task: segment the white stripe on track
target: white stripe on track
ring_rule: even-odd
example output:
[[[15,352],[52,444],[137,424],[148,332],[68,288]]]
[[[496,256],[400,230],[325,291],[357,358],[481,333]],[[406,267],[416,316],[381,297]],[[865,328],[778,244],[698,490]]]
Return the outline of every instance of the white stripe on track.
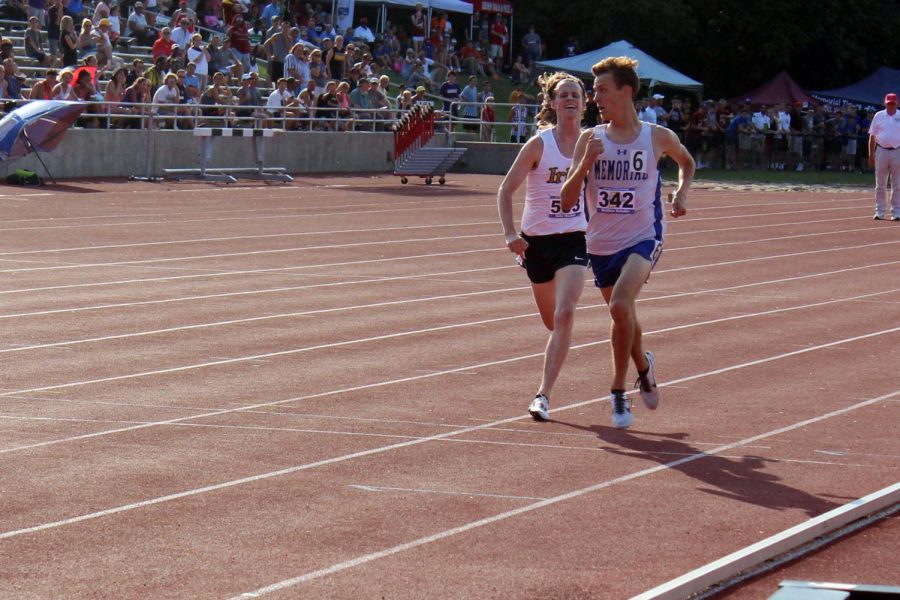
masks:
[[[7,539],[57,528],[216,491],[287,475],[323,466],[330,465],[470,433],[509,423],[530,419],[529,415],[519,415],[462,429],[325,459],[175,493],[30,527],[0,533],[0,540]],[[486,519],[450,531],[457,533],[564,500],[569,499],[606,487],[677,466],[703,457],[721,453],[731,449],[852,411],[900,394],[898,391],[881,397],[865,401],[825,415],[725,445],[662,465],[566,494],[522,509]],[[843,339],[684,377],[659,384],[662,388],[780,360],[824,349],[873,338],[900,331],[899,327]],[[554,408],[555,413],[598,403],[607,399],[601,397]],[[420,539],[432,541],[448,535],[439,534]],[[353,565],[343,562],[341,570],[362,563],[358,562]],[[382,557],[382,553],[373,556],[363,562]],[[407,549],[414,546],[405,544],[399,548]]]
[[[160,425],[166,425],[238,412],[247,411],[376,388],[434,378],[441,376],[512,363],[544,356],[540,352],[418,375],[410,376],[368,384],[364,384],[285,399],[232,408],[215,410],[202,414],[197,414],[156,422],[150,425],[138,425],[130,427],[97,432],[42,442],[0,450],[0,454],[26,450],[132,431]],[[692,328],[795,311],[843,302],[850,302],[866,297],[894,292],[899,290],[890,290],[884,292],[880,292],[806,305],[802,305],[744,314],[673,326],[657,330],[643,332],[645,336],[656,335]],[[48,388],[0,392],[0,397],[13,396],[45,390]],[[601,340],[572,346],[571,350],[582,349],[606,344],[610,340]],[[75,387],[108,380],[104,379],[56,386],[51,388]],[[662,298],[648,298],[637,300],[641,302],[657,300]],[[595,305],[591,307],[578,307],[582,309],[600,307]],[[113,379],[120,379],[134,376],[121,376]],[[675,294],[668,297],[677,297],[685,294]],[[242,360],[252,360],[251,356]],[[149,375],[145,373],[136,376]]]
[[[81,307],[65,308],[0,315],[0,320],[99,310],[163,304],[232,297],[314,289],[343,286],[388,282],[453,275],[477,273],[514,268],[513,264],[502,266],[400,276],[383,277],[304,285],[212,294],[133,302],[104,304]],[[786,278],[776,281],[784,282],[825,276],[892,265],[900,263],[899,260],[872,264]],[[664,268],[654,272],[657,276],[667,273]],[[736,287],[744,287],[762,285],[759,283],[752,283]],[[737,289],[733,286],[716,291]],[[705,293],[702,289],[699,293]]]
[[[354,247],[412,243],[429,243],[439,241],[493,237],[497,237],[496,233],[480,234],[394,240],[372,241],[297,247],[240,252],[188,256],[99,263],[83,263],[1,270],[0,273],[17,273],[41,271],[120,266],[125,266],[179,262],[183,261],[255,256],[267,254],[279,254],[334,249],[341,249]]]
[[[670,462],[645,469],[568,492],[560,495],[474,521],[401,544],[366,554],[288,579],[236,596],[232,600],[258,597],[353,568],[383,558],[410,550],[463,533],[605,489],[679,467],[685,464],[708,457],[718,455],[741,446],[796,430],[876,404],[890,398],[900,395],[900,390],[876,398],[870,399],[853,405],[746,438],[742,440],[717,447],[705,452],[696,453]]]
[[[330,230],[252,235],[186,239],[96,246],[86,246],[12,252],[2,252],[0,256],[16,256],[37,254],[74,252],[78,251],[132,248],[181,244],[206,243],[229,241],[270,239],[291,237],[322,236],[368,233],[379,233],[391,231],[407,231],[421,229],[436,229],[452,227],[457,228],[464,227],[489,225],[496,228],[496,220],[488,221],[468,222],[445,224],[413,225],[407,226]]]
[[[314,212],[285,215],[273,215],[249,217],[226,217],[206,219],[184,219],[176,221],[169,219],[154,221],[145,221],[66,225],[34,227],[0,228],[0,232],[9,232],[42,230],[76,229],[111,227],[125,227],[136,226],[145,227],[149,225],[164,225],[169,226],[193,223],[214,223],[230,221],[253,221],[278,219],[282,220],[300,218],[306,219],[326,217],[332,219],[337,216],[357,217],[363,215],[416,211],[447,210],[473,210],[490,208],[496,212],[496,206],[483,203],[467,204],[456,202],[449,204],[445,201],[438,206],[418,206],[411,203],[410,207],[369,210],[354,210],[350,208],[335,213],[333,203],[327,212]]]
[[[487,252],[498,252],[497,247],[492,248],[412,255],[396,257],[325,263],[247,270],[232,270],[207,273],[160,277],[85,283],[51,286],[0,291],[0,295],[68,289],[122,285],[129,284],[144,284],[152,282],[163,282],[188,279],[208,278],[255,274],[285,274],[292,275],[297,271],[301,271],[318,268],[327,268],[404,261],[449,256],[457,256]]]

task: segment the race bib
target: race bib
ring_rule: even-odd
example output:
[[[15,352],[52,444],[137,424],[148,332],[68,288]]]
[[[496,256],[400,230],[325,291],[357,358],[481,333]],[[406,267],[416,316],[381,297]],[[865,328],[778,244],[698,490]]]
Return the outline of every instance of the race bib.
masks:
[[[561,205],[561,200],[559,196],[551,196],[551,201],[548,214],[548,218],[553,219],[564,219],[582,216],[581,215],[581,197],[576,203],[568,212],[563,212]]]
[[[601,213],[624,214],[635,214],[635,209],[634,203],[636,190],[633,188],[600,188],[597,193],[597,212]]]

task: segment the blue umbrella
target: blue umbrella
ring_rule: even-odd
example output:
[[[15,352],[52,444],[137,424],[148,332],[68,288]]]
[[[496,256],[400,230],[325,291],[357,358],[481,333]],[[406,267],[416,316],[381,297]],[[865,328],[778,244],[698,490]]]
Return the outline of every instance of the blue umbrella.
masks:
[[[0,120],[0,161],[20,158],[34,151],[52,180],[52,176],[37,151],[51,152],[58,146],[66,132],[86,108],[84,103],[49,100],[37,100],[29,103],[12,111]]]

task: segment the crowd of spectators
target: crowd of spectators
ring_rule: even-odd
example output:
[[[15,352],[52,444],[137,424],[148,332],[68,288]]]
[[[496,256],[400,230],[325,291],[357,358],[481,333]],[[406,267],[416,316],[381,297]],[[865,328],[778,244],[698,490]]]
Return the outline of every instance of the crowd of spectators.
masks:
[[[169,127],[190,127],[198,118],[228,124],[247,123],[325,131],[388,130],[395,117],[419,103],[435,103],[442,115],[460,119],[460,130],[478,132],[482,140],[497,140],[497,120],[508,122],[509,141],[522,143],[534,133],[533,119],[541,99],[525,92],[546,49],[534,26],[514,46],[503,14],[475,13],[469,27],[455,31],[448,13],[434,10],[430,24],[421,3],[408,13],[408,23],[389,23],[377,34],[363,15],[352,28],[338,32],[323,5],[280,0],[124,0],[118,4],[100,0],[90,7],[77,0],[2,0],[0,16],[24,21],[20,55],[9,38],[0,40],[0,99],[6,101],[31,98],[80,100],[99,104],[88,112],[106,113],[107,119],[83,119],[84,126],[141,127],[137,114],[152,111],[163,116]],[[870,115],[854,107],[792,105],[756,106],[709,100],[694,104],[691,98],[653,94],[636,103],[641,118],[675,130],[702,168],[798,170],[861,170],[867,167],[866,143]],[[498,109],[491,83],[505,77],[515,86],[503,109]],[[592,127],[600,116],[589,96],[584,124]],[[23,55],[41,74],[30,80],[17,61]],[[569,37],[562,51],[567,57],[579,52],[576,39]],[[266,81],[260,76],[259,59],[267,61]],[[391,79],[401,82],[392,90]]]
[[[862,171],[867,169],[867,140],[871,114],[851,104],[839,107],[824,103],[813,105],[803,102],[753,105],[749,102],[731,103],[725,100],[704,100],[695,106],[689,98],[672,97],[668,100],[663,94],[655,94],[635,104],[641,120],[665,126],[677,133],[696,160],[698,168],[746,169],[840,171]]]

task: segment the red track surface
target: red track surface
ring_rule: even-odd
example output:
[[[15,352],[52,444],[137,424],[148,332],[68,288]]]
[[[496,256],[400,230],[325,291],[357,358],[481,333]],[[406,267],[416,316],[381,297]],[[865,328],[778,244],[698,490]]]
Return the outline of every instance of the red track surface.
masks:
[[[694,191],[688,217],[670,224],[665,254],[638,304],[648,347],[656,353],[664,403],[652,414],[638,404],[634,429],[623,433],[608,427],[608,320],[598,291],[587,288],[578,312],[574,347],[552,399],[553,423],[536,424],[524,413],[538,383],[545,337],[524,276],[502,245],[494,200],[497,177],[455,175],[446,187],[400,186],[394,178],[307,178],[289,186],[225,188],[199,184],[76,183],[29,192],[0,188],[0,366],[0,597],[231,597],[272,587],[274,598],[626,598],[900,479],[900,224],[872,221],[869,192],[770,193]],[[837,559],[803,561],[806,570],[783,577],[899,584],[894,561],[866,561],[857,544],[895,558],[900,550],[896,519],[828,549]],[[737,597],[767,597],[778,582],[764,579],[729,593]]]

